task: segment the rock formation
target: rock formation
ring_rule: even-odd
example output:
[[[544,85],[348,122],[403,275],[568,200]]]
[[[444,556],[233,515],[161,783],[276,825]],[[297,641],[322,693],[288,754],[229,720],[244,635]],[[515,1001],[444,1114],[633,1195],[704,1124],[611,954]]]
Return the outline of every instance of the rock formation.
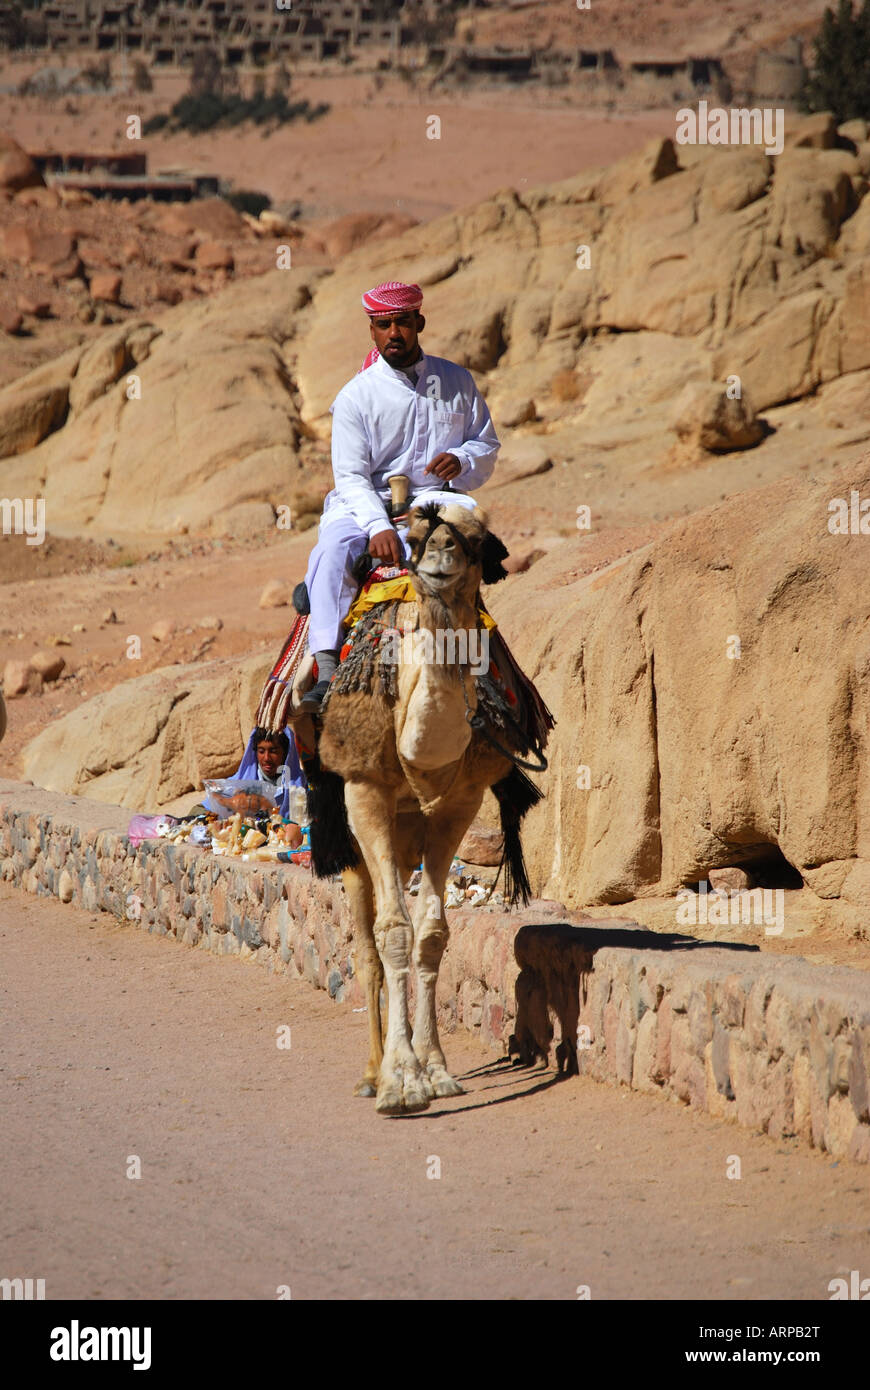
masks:
[[[768,439],[761,414],[870,371],[870,143],[839,138],[852,148],[803,147],[799,125],[781,157],[770,158],[756,148],[679,147],[662,140],[617,165],[519,195],[510,189],[468,210],[367,243],[344,256],[334,271],[279,269],[228,287],[204,303],[189,302],[107,327],[95,340],[20,378],[0,393],[0,446],[17,489],[43,487],[54,523],[96,535],[117,533],[132,516],[143,530],[167,533],[181,521],[194,532],[252,503],[316,506],[330,479],[303,457],[306,438],[328,436],[328,406],[364,357],[368,337],[358,308],[361,289],[383,277],[417,279],[426,293],[426,350],[466,363],[482,378],[498,425],[502,412],[517,430],[551,434],[550,454],[575,467],[588,449],[624,447],[651,465],[679,445],[681,464],[759,444],[758,455],[789,469],[788,451]],[[40,251],[15,227],[21,250],[73,264],[75,245],[50,236]],[[204,253],[217,264],[229,255],[212,209]],[[180,216],[179,235],[205,212],[171,209],[161,217]],[[130,373],[141,376],[141,400],[128,394]]]
[[[717,867],[761,865],[779,876],[790,864],[819,896],[870,906],[870,806],[866,733],[870,714],[870,617],[864,595],[870,520],[870,454],[829,482],[795,488],[792,480],[781,481],[675,524],[665,537],[579,580],[571,576],[583,541],[568,542],[492,594],[491,608],[560,721],[552,740],[546,802],[529,815],[527,837],[536,891],[575,903],[615,903],[696,883]]]
[[[71,714],[49,726],[28,745],[23,760],[25,777],[48,789],[72,792],[129,808],[158,807],[202,786],[204,778],[224,776],[234,772],[253,724],[262,685],[273,662],[272,655],[257,655],[240,662],[232,660],[201,666],[170,666],[125,682],[106,693],[92,698]]]
[[[313,514],[330,479],[324,451],[330,402],[366,352],[358,295],[378,278],[416,278],[425,288],[426,350],[465,362],[478,373],[496,417],[513,409],[500,471],[485,491],[495,515],[513,496],[534,527],[543,507],[557,535],[526,573],[515,573],[493,596],[493,612],[558,718],[544,804],[529,817],[528,848],[535,889],[572,902],[616,903],[696,881],[720,866],[777,873],[792,865],[818,896],[861,906],[870,891],[866,749],[868,642],[861,499],[870,499],[870,465],[859,462],[870,399],[870,146],[856,127],[829,148],[828,125],[814,119],[775,160],[753,149],[687,148],[659,141],[636,157],[545,189],[501,193],[476,207],[351,251],[333,271],[274,271],[209,299],[115,326],[0,392],[0,435],[6,492],[46,495],[48,524],[104,536],[135,522],[149,532],[268,524],[281,502]],[[229,670],[194,688],[192,670],[172,667],[93,700],[30,744],[24,766],[35,781],[148,810],[200,784],[207,770],[228,772],[241,749],[271,653],[245,666],[246,696]],[[572,524],[596,484],[610,512],[580,535]],[[848,513],[845,533],[829,528],[836,497]]]

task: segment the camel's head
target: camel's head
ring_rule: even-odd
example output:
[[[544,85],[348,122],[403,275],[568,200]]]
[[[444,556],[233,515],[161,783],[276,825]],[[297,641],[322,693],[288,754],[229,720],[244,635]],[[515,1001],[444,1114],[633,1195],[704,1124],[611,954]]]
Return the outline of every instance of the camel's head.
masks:
[[[488,528],[485,513],[478,507],[470,508],[459,503],[447,504],[426,503],[412,509],[408,533],[411,554],[410,567],[418,590],[425,595],[438,598],[447,603],[456,598],[472,601],[481,583],[492,583],[507,576],[501,561],[508,555],[506,547]]]

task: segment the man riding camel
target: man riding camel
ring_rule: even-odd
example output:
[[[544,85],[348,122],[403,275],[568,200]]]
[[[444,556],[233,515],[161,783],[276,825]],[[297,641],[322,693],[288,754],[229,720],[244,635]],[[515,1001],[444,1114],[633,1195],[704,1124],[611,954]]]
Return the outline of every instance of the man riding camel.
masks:
[[[387,479],[400,474],[409,480],[409,503],[448,501],[474,507],[464,494],[481,486],[491,476],[500,445],[486,405],[468,369],[422,352],[418,339],[426,324],[420,311],[423,295],[419,285],[384,282],[361,296],[374,344],[358,374],[340,390],[333,404],[332,459],[335,486],[325,499],[318,540],[311,554],[306,579],[310,605],[309,647],[318,664],[318,682],[302,700],[300,708],[316,714],[328,689],[344,639],[342,621],[358,588],[352,566],[365,550],[380,564],[403,564],[409,556],[406,525],[393,525],[388,510],[391,494]],[[458,491],[449,487],[456,479]]]

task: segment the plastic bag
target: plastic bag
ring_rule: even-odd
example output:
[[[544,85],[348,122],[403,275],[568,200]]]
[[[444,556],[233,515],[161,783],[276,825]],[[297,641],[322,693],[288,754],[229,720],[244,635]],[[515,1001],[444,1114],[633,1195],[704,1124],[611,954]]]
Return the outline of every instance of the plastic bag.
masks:
[[[149,816],[138,814],[132,817],[128,827],[127,837],[133,847],[138,847],[144,840],[159,838],[163,836],[178,823],[177,819],[166,814]]]
[[[282,791],[280,784],[275,787],[256,779],[244,778],[230,778],[217,780],[206,780],[203,785],[207,794],[203,803],[207,810],[214,812],[222,819],[239,812],[245,815],[268,814],[277,809]]]

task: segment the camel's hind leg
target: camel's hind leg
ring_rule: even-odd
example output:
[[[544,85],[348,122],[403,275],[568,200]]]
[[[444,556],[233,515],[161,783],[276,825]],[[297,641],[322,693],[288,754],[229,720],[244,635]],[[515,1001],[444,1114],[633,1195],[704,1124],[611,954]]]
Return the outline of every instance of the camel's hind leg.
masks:
[[[405,907],[401,874],[394,847],[396,810],[395,792],[371,782],[348,780],[345,784],[345,799],[351,827],[361,850],[373,884],[376,908],[374,935],[386,982],[388,1006],[388,1025],[377,1093],[376,1110],[386,1114],[406,1113],[426,1108],[433,1096],[433,1088],[412,1047],[408,1011],[407,984],[413,940],[413,929]]]
[[[450,1075],[438,1036],[436,1012],[436,988],[439,969],[449,932],[443,900],[447,876],[455,851],[478,810],[482,799],[482,790],[475,795],[464,802],[457,797],[448,805],[440,807],[427,817],[423,861],[424,868],[414,919],[414,960],[417,982],[416,1008],[413,1035],[413,1049],[429,1077],[436,1096],[462,1095],[465,1089]]]
[[[361,978],[365,993],[369,1032],[369,1058],[363,1075],[354,1088],[354,1094],[363,1097],[375,1097],[383,1054],[383,1032],[381,1015],[380,996],[383,983],[383,967],[378,953],[374,935],[374,901],[372,881],[364,862],[360,862],[355,868],[343,871],[343,881],[353,916],[356,967]]]

